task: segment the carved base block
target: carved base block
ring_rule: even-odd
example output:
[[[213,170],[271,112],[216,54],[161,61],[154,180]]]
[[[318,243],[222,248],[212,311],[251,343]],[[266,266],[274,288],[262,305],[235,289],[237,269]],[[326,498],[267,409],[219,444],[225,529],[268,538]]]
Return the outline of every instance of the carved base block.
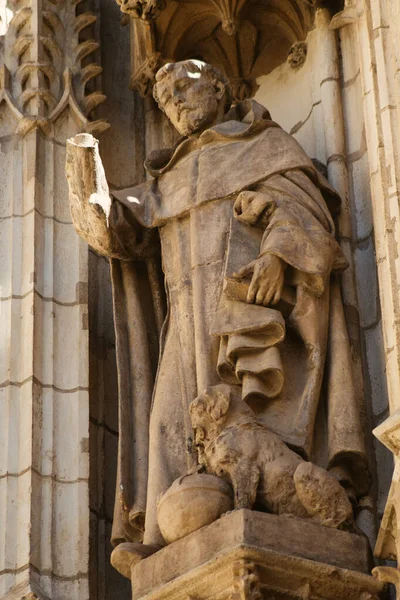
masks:
[[[384,586],[368,574],[371,568],[371,554],[368,542],[364,537],[323,527],[307,521],[244,510],[239,510],[228,514],[217,521],[164,548],[155,554],[133,566],[131,572],[133,600],[290,600],[377,600],[385,597]]]

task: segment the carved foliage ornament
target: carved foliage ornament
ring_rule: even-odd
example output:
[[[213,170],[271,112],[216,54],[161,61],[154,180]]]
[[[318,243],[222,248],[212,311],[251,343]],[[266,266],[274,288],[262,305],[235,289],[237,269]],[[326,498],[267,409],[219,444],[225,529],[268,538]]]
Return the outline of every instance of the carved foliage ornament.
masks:
[[[261,600],[262,597],[260,580],[258,574],[256,564],[242,560],[235,563],[233,568],[234,572],[234,577],[233,592],[230,597],[230,600]]]
[[[288,58],[288,62],[292,68],[292,69],[297,70],[301,68],[305,64],[307,55],[307,44],[304,42],[296,42],[289,50]]]
[[[52,124],[68,106],[81,130],[99,133],[109,126],[104,120],[91,120],[92,114],[96,107],[105,100],[105,96],[97,90],[95,80],[102,70],[93,58],[100,45],[91,36],[96,17],[92,12],[85,10],[82,2],[71,2],[70,10],[66,10],[65,2],[45,0],[41,3],[37,0],[20,0],[14,3],[13,16],[9,24],[5,37],[7,63],[2,66],[0,76],[0,102],[5,102],[19,122],[18,132],[22,135],[37,127],[45,134],[49,134]]]
[[[166,0],[117,0],[118,3],[122,12],[131,16],[134,18],[139,18],[147,21],[151,21],[158,17],[166,5]]]

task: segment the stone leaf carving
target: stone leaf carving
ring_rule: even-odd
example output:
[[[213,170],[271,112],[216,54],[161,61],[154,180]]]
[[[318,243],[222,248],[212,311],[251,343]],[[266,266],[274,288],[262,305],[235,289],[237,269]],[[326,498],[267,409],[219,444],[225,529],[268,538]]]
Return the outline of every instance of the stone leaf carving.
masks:
[[[303,518],[309,518],[325,526],[336,528],[351,524],[353,520],[352,508],[344,490],[335,478],[325,470],[304,460],[286,446],[280,438],[258,422],[254,413],[240,398],[235,396],[227,385],[219,385],[207,390],[190,404],[190,415],[199,454],[199,461],[208,472],[227,479],[233,486],[235,508],[252,508],[256,502],[267,510],[276,514],[289,514]]]
[[[234,581],[233,586],[234,590],[231,596],[230,600],[259,600],[262,598],[260,582],[255,563],[243,561],[239,561],[233,565],[234,577]]]
[[[301,68],[305,64],[307,55],[307,44],[304,42],[297,42],[292,45],[289,51],[288,56],[288,62],[292,69],[297,70]]]
[[[93,120],[93,113],[99,104],[105,101],[105,96],[96,88],[94,81],[103,70],[95,61],[95,56],[100,44],[90,36],[95,33],[93,28],[97,18],[95,14],[83,8],[83,2],[77,10],[75,2],[67,2],[67,8],[62,4],[48,0],[41,3],[36,0],[31,0],[15,10],[6,33],[7,41],[16,60],[3,67],[3,76],[0,75],[0,104],[3,99],[19,121],[18,132],[23,136],[33,129],[38,128],[46,135],[51,134],[52,124],[68,107],[83,130],[100,133],[109,127],[104,120]]]
[[[134,18],[139,18],[145,21],[150,21],[156,19],[165,7],[167,1],[163,0],[117,0],[118,3],[122,12],[128,14]]]

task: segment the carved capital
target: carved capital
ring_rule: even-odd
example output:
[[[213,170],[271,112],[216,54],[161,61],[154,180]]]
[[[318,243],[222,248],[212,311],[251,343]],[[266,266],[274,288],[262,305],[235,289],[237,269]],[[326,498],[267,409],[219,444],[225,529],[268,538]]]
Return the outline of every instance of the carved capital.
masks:
[[[164,9],[166,4],[166,0],[117,0],[117,4],[119,5],[122,12],[129,15],[134,18],[139,18],[145,21],[153,21],[159,16]]]

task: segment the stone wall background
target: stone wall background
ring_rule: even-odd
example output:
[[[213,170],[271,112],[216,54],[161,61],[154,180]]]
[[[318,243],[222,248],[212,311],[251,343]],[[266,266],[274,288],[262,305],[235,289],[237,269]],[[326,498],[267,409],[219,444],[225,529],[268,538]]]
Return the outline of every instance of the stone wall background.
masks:
[[[350,335],[355,366],[362,374],[360,400],[372,473],[376,482],[370,497],[364,499],[358,520],[360,527],[366,532],[374,546],[379,525],[384,511],[393,471],[393,460],[389,451],[372,434],[372,430],[384,420],[389,414],[385,359],[382,335],[382,322],[377,275],[370,183],[370,168],[368,159],[363,108],[363,92],[361,86],[357,40],[353,27],[345,27],[340,32],[340,44],[338,56],[339,78],[343,115],[346,152],[344,156],[330,156],[328,150],[335,123],[333,117],[329,129],[324,121],[322,91],[325,80],[321,63],[326,59],[317,27],[309,34],[307,40],[308,52],[306,62],[300,70],[293,70],[287,62],[258,81],[260,88],[254,98],[269,109],[273,118],[287,131],[295,137],[311,158],[316,159],[327,168],[331,161],[342,161],[348,180],[348,193],[344,203],[348,202],[350,229],[341,222],[337,223],[339,239],[346,255],[352,264],[343,278],[342,292]]]

